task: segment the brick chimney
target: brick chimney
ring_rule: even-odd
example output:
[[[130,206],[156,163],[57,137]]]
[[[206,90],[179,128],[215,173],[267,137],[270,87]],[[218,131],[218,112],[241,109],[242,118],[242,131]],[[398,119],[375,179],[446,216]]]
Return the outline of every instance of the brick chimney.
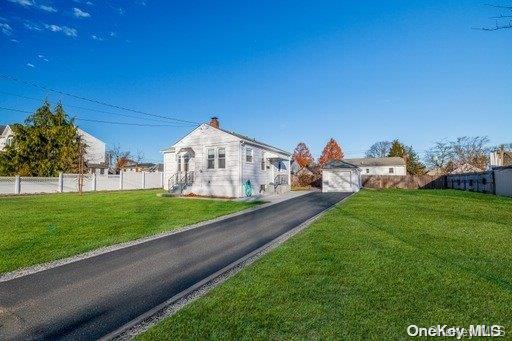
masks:
[[[211,117],[209,124],[209,125],[218,129],[220,128],[220,126],[219,121],[217,117]]]

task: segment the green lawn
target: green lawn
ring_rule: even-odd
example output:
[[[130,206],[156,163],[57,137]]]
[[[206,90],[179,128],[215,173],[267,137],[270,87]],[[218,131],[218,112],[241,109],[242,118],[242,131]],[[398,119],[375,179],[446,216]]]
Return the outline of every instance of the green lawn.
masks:
[[[251,203],[211,200],[183,199],[164,197],[157,197],[158,190],[88,193],[81,196],[75,193],[0,198],[0,273],[89,251],[99,247],[127,241],[169,230],[182,226],[210,219],[253,206],[258,203]]]
[[[488,195],[447,190],[365,190],[340,205],[306,230],[208,294],[141,335],[140,339],[233,339],[407,339],[406,327],[413,324],[423,327],[441,324],[466,327],[472,324],[497,324],[505,326],[509,336],[512,331],[512,200]]]

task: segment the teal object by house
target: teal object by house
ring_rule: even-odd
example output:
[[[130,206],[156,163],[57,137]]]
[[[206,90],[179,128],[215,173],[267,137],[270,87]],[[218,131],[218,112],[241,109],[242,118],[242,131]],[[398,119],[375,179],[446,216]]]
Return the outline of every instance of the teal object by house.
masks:
[[[243,188],[244,186],[244,192],[247,197],[253,196],[252,195],[252,185],[249,179],[248,181],[244,182]]]

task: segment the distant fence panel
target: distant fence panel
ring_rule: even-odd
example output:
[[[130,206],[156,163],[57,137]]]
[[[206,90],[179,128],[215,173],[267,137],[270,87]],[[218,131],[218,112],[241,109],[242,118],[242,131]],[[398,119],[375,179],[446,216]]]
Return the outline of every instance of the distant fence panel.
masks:
[[[98,175],[96,179],[96,190],[101,191],[115,190],[119,190],[120,188],[120,175]]]
[[[32,194],[43,193],[72,192],[79,192],[79,174],[62,174],[58,177],[0,177],[0,195]],[[163,187],[163,172],[124,172],[120,175],[84,174],[82,190],[87,191],[129,190],[132,189],[155,189]]]
[[[362,175],[362,186],[368,188],[392,188],[415,189],[419,188],[442,189],[454,189],[470,191],[493,194],[512,197],[512,166],[502,167],[483,172],[458,174],[452,174],[441,176],[433,176],[425,175],[417,176],[413,175],[399,176],[394,176]]]
[[[146,188],[162,188],[163,186],[163,173],[161,172],[152,172],[150,173],[145,173],[146,176],[145,183]]]
[[[425,175],[406,175],[402,176],[380,175],[363,175],[361,178],[363,187],[370,188],[398,188],[407,189],[430,188],[445,188],[444,177]]]
[[[59,177],[20,177],[20,183],[19,181],[20,186],[19,193],[22,194],[48,193],[56,193],[59,189],[58,185],[59,181]]]
[[[486,193],[495,193],[494,185],[494,171],[490,171],[474,173],[454,174],[446,175],[446,188],[464,190]]]
[[[132,189],[141,189],[143,185],[143,183],[142,179],[143,173],[139,172],[124,172],[123,175],[123,189],[127,190]]]
[[[498,195],[507,196],[512,197],[512,167],[508,168],[504,168],[496,169],[494,174],[495,178],[495,189],[496,187],[495,193]]]
[[[14,193],[15,187],[15,177],[0,177],[0,193]]]

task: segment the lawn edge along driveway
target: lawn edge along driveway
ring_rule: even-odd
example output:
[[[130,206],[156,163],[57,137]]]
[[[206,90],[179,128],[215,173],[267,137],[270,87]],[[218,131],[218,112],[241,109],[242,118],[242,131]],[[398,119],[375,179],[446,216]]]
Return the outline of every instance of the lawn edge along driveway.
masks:
[[[258,208],[263,202],[242,202],[215,200],[202,200],[162,197],[155,195],[162,190],[139,190],[134,191],[86,193],[82,196],[76,193],[56,194],[0,198],[0,236],[0,281],[6,280],[117,249],[156,238],[188,228],[203,224],[213,219],[222,219],[229,215],[238,214],[242,211]]]
[[[208,293],[139,336],[143,340],[206,339],[407,339],[407,327],[412,324],[422,327],[441,325],[466,327],[473,325],[502,325],[506,331],[512,330],[512,317],[509,312],[512,301],[512,252],[511,248],[512,199],[482,194],[450,190],[362,190],[343,205],[339,205],[309,227]]]

